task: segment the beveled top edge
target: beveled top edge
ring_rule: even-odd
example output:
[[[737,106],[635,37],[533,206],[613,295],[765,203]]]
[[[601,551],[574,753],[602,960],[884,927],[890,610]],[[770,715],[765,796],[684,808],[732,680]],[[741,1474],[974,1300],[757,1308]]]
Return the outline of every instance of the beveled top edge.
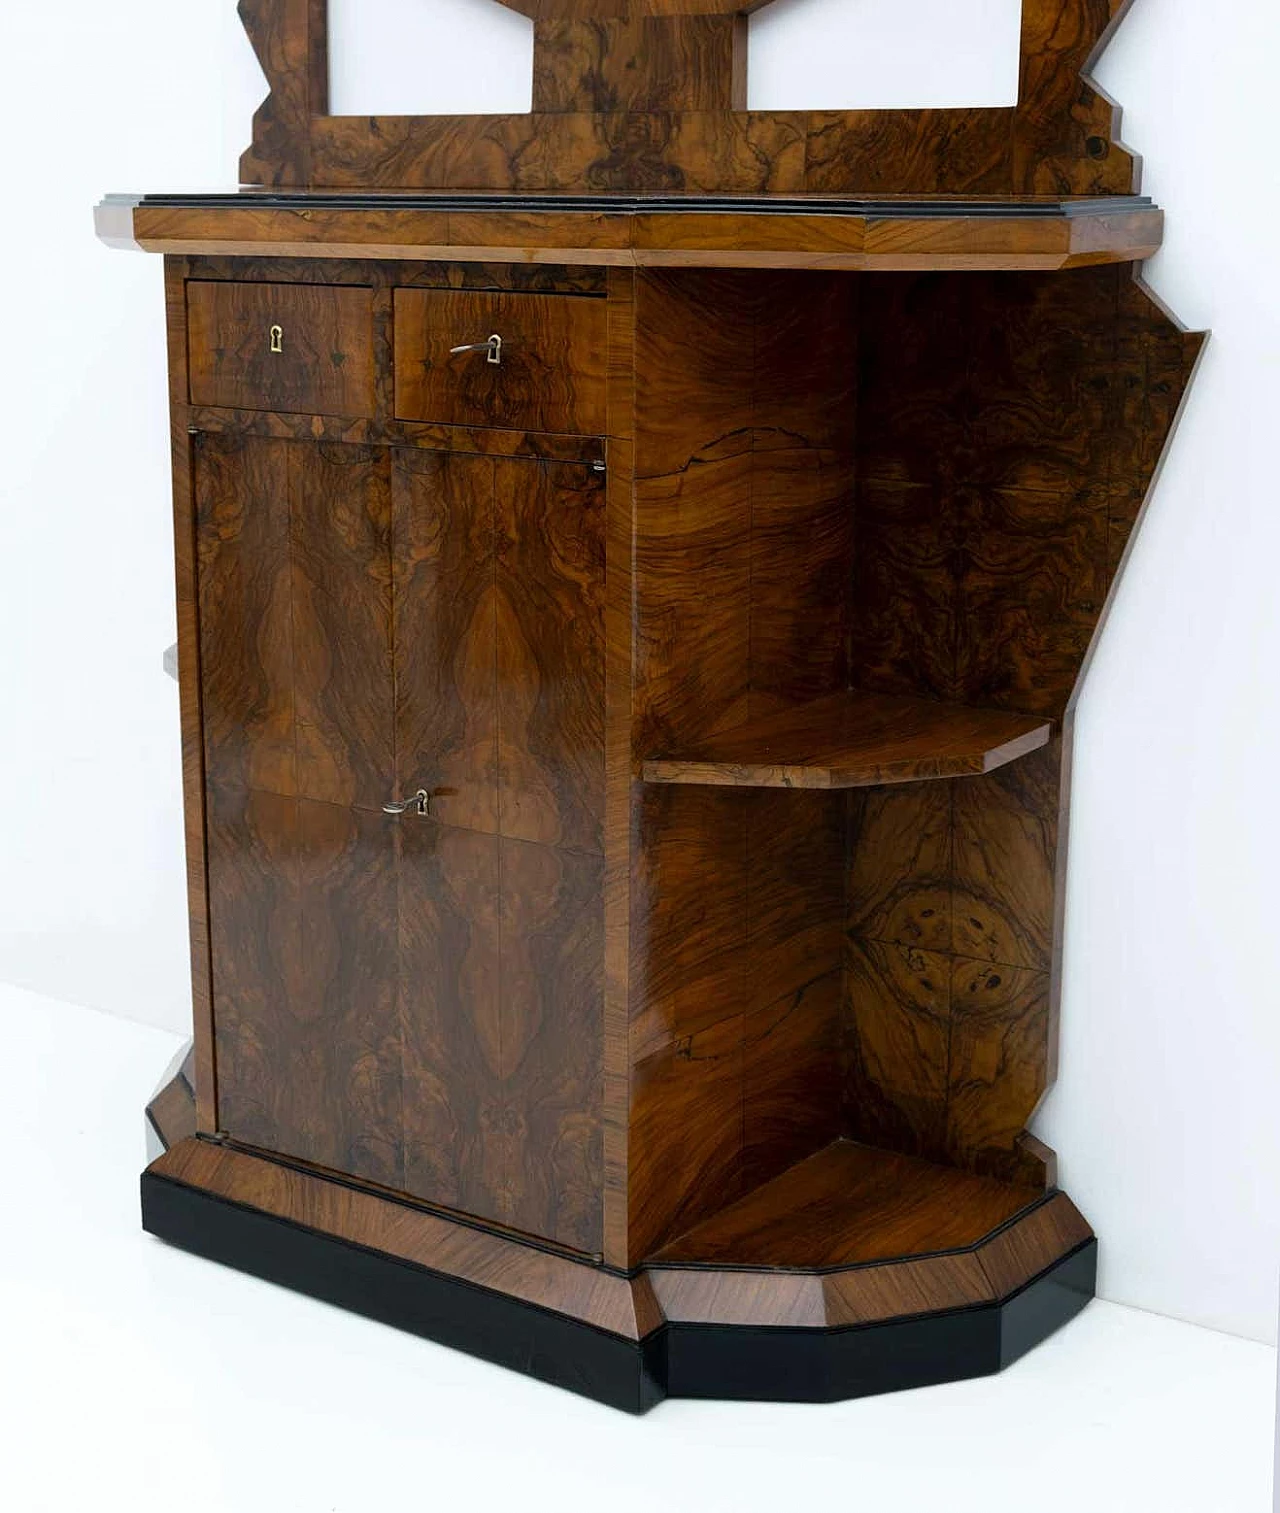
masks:
[[[646,213],[800,214],[818,216],[908,219],[952,218],[1069,219],[1148,211],[1158,208],[1148,196],[1050,197],[883,196],[858,198],[823,195],[680,195],[645,193],[584,195],[553,192],[387,191],[286,190],[247,187],[234,191],[105,196],[104,206],[213,210],[230,208],[423,211],[554,212],[628,216]]]

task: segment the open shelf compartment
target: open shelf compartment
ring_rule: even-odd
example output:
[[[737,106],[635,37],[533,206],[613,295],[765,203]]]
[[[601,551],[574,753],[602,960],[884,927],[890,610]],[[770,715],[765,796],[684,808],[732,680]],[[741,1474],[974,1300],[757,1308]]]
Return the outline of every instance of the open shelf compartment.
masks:
[[[944,1254],[974,1247],[1044,1199],[1044,1192],[839,1139],[672,1241],[653,1258],[656,1265],[825,1270]]]
[[[782,788],[841,789],[985,774],[1048,744],[1053,723],[1037,716],[898,696],[856,692],[836,695],[707,737],[677,754],[645,761],[643,778],[650,783]]]

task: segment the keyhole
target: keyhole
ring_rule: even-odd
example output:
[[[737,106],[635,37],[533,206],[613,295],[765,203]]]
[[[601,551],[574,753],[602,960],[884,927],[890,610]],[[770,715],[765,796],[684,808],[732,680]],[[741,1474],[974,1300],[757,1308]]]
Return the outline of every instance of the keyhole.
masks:
[[[272,326],[270,330],[270,351],[274,354],[283,354],[283,340],[284,336],[283,329],[279,324]]]

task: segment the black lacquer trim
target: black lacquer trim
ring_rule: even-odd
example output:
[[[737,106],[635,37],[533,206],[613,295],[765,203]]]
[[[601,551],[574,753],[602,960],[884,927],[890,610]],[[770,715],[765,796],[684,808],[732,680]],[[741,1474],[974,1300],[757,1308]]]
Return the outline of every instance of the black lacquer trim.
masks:
[[[1003,1302],[877,1324],[814,1329],[668,1324],[638,1343],[520,1300],[256,1210],[147,1171],[142,1178],[143,1225],[151,1234],[186,1250],[632,1413],[643,1413],[666,1397],[825,1402],[995,1374],[1083,1310],[1095,1290],[1097,1243],[1091,1239]]]
[[[455,192],[386,194],[357,192],[252,190],[225,193],[152,194],[141,197],[110,195],[105,200],[152,208],[224,209],[252,207],[279,210],[324,209],[362,211],[549,211],[623,215],[641,213],[765,213],[901,219],[971,218],[1060,219],[1115,214],[1155,208],[1147,195],[1023,202],[1003,200],[924,199],[885,200],[826,197],[603,195],[487,193],[460,194]]]
[[[182,1249],[632,1413],[646,1412],[666,1395],[648,1365],[658,1353],[653,1339],[638,1343],[497,1292],[278,1218],[147,1171],[141,1179],[143,1229]]]
[[[669,1396],[753,1401],[832,1402],[997,1374],[1076,1316],[1095,1295],[1097,1240],[1090,1239],[1003,1302],[872,1324],[825,1329],[740,1327],[675,1324],[666,1326],[664,1371]]]

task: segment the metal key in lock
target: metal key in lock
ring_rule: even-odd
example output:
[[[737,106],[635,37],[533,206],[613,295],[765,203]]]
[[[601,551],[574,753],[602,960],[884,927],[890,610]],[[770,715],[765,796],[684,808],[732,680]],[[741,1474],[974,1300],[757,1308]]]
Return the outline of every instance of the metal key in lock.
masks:
[[[459,355],[471,353],[487,352],[487,362],[492,365],[502,365],[503,339],[499,334],[493,334],[487,341],[462,345],[451,348],[450,355]]]
[[[431,817],[431,795],[424,789],[420,789],[414,797],[405,801],[391,801],[383,805],[383,813],[396,818],[412,811],[419,817]]]

